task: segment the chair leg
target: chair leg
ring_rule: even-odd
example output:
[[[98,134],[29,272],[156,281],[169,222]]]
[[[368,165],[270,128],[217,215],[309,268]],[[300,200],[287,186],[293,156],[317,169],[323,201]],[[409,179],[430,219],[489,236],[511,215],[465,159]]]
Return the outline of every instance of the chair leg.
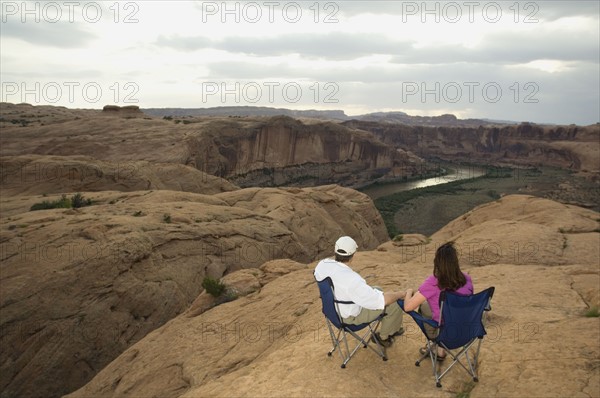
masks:
[[[333,348],[329,351],[327,355],[331,356],[336,349],[337,349],[340,355],[342,362],[341,368],[345,368],[346,364],[350,358],[348,346],[347,342],[346,337],[342,330],[339,331],[336,337],[332,327],[328,320],[327,323],[330,332],[330,336],[333,344]],[[343,339],[346,347],[346,351],[345,354],[343,348],[340,344],[340,336]]]
[[[439,373],[435,370],[436,386],[440,387],[441,385],[440,381],[455,365],[459,365],[477,382],[478,380],[476,367],[474,367],[472,362],[476,362],[469,357],[469,351],[475,342],[473,339],[472,341],[463,346],[460,350],[456,355],[451,350],[446,347],[442,345],[442,348],[446,351],[447,355],[453,359],[453,361],[443,372]],[[464,355],[466,360],[469,367],[468,369],[461,361],[461,357]]]
[[[430,357],[430,353],[435,346],[435,344],[431,343],[428,339],[426,347],[426,352],[415,362],[415,366],[420,366],[421,362],[425,359]]]
[[[327,355],[332,356],[334,351],[338,350],[339,353],[342,360],[341,368],[345,368],[346,365],[361,346],[365,348],[368,347],[381,357],[385,361],[387,361],[387,357],[385,353],[385,349],[381,346],[377,340],[375,340],[377,346],[377,350],[372,344],[368,344],[372,335],[379,325],[380,320],[376,323],[374,328],[370,325],[368,325],[368,329],[364,336],[361,336],[349,329],[338,329],[337,337],[332,325],[328,319],[325,320],[329,331],[333,346]],[[352,335],[358,342],[351,352],[350,350],[348,340],[346,336],[346,332]]]
[[[478,352],[474,358],[472,360],[469,356],[469,351],[468,349],[465,353],[465,357],[469,366],[470,370],[470,374],[475,382],[478,382],[477,369],[477,360],[476,356],[478,355]]]
[[[335,337],[335,334],[328,320],[326,320],[326,324],[327,324],[332,342],[333,348],[329,351],[327,355],[330,356],[331,356],[334,351],[338,348],[339,342],[338,344],[339,335],[338,333],[338,338]]]
[[[346,357],[343,361],[341,367],[343,370],[346,366],[346,365],[351,358],[360,346],[360,344],[357,345],[351,353],[350,352],[347,340],[346,335],[343,331],[342,334],[346,350]]]
[[[375,341],[376,346],[377,344],[377,349],[375,349],[372,345],[368,345],[369,348],[371,349],[382,358],[383,361],[387,361],[388,359],[385,348],[376,340]]]
[[[369,329],[367,332],[362,338],[354,333],[350,331],[354,336],[354,337],[361,341],[365,348],[369,348],[381,357],[383,361],[387,361],[388,359],[386,355],[385,348],[381,345],[377,339],[374,339],[376,345],[378,349],[375,349],[369,342],[372,336],[379,325],[378,322],[374,328],[369,327]]]

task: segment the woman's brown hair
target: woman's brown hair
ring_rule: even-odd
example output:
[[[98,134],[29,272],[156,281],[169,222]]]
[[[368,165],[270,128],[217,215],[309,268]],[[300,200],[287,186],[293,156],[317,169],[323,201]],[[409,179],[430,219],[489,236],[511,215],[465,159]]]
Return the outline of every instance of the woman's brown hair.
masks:
[[[434,260],[434,269],[433,274],[438,279],[438,289],[454,291],[465,285],[467,281],[464,275],[461,271],[459,265],[457,252],[454,246],[454,242],[448,242],[438,248]]]

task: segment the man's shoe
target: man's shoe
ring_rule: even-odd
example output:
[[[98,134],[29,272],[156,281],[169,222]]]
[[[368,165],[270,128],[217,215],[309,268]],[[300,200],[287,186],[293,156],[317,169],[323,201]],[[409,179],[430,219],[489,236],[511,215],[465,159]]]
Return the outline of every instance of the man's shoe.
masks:
[[[403,335],[405,331],[403,327],[402,327],[391,336],[396,337]]]
[[[373,333],[370,340],[386,348],[390,347],[393,343],[393,337],[391,336],[386,339],[382,339],[379,333]]]

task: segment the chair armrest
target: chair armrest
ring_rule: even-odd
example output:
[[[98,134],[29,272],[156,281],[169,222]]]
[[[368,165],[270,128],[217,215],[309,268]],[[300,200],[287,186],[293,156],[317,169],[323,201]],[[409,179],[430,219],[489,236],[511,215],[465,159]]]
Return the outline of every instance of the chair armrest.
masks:
[[[433,327],[434,328],[439,328],[439,326],[437,322],[429,318],[424,317],[419,313],[415,311],[411,311],[407,312],[404,309],[404,300],[400,299],[397,302],[401,309],[408,314],[416,321],[425,323]]]

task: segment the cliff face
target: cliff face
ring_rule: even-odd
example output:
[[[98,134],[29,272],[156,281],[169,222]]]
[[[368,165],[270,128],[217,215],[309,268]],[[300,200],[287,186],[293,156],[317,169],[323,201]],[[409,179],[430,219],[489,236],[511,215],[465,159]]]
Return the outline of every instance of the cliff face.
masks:
[[[384,143],[409,150],[422,157],[429,157],[433,156],[451,160],[462,160],[466,159],[488,163],[494,162],[529,165],[545,165],[584,171],[599,172],[599,153],[600,125],[583,127],[577,126],[541,126],[524,123],[516,126],[469,128],[459,127],[414,127],[402,125],[359,121],[350,121],[343,124],[349,127],[371,132]]]
[[[195,153],[194,162],[196,167],[211,174],[222,176],[241,186],[256,185],[292,185],[338,183],[344,185],[357,185],[386,174],[395,166],[400,166],[417,173],[420,160],[380,142],[371,135],[332,123],[323,123],[305,124],[297,120],[280,116],[248,125],[232,122],[227,124],[219,123],[206,128],[210,132],[203,137],[188,140],[189,151]]]

